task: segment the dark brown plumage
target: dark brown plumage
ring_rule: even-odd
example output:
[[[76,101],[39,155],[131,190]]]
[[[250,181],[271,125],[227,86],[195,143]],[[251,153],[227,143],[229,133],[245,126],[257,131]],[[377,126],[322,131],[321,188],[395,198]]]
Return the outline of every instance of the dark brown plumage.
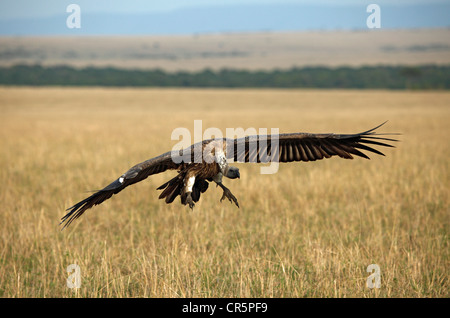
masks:
[[[282,134],[275,136],[251,136],[239,139],[205,140],[182,151],[190,150],[191,156],[191,162],[174,163],[173,156],[183,152],[167,152],[157,157],[145,161],[134,166],[116,180],[101,190],[67,209],[68,213],[62,218],[63,228],[69,225],[88,209],[103,202],[121,191],[128,186],[145,179],[149,176],[169,170],[178,170],[178,175],[156,189],[163,190],[159,197],[167,203],[172,203],[179,194],[182,204],[192,206],[200,199],[200,195],[208,189],[208,182],[216,182],[224,191],[221,201],[226,198],[233,202],[239,207],[237,200],[221,182],[223,175],[232,178],[239,178],[239,171],[236,167],[222,166],[216,161],[219,156],[215,154],[214,149],[222,149],[226,159],[236,162],[246,162],[265,163],[276,160],[283,163],[298,161],[313,161],[336,156],[347,159],[351,159],[355,156],[370,159],[363,151],[367,151],[380,155],[385,155],[372,146],[394,147],[386,142],[396,142],[396,139],[381,137],[389,134],[378,134],[374,131],[385,123],[372,129],[358,134],[320,134],[300,133]],[[195,147],[201,147],[202,153],[204,149],[208,147],[212,149],[213,161],[202,158],[199,162],[195,155]],[[278,140],[278,147],[272,142],[276,136]]]

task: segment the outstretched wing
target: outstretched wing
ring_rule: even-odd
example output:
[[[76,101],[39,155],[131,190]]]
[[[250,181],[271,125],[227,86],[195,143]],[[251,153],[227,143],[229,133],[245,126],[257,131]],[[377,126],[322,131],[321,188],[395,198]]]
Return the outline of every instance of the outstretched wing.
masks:
[[[71,224],[71,222],[79,217],[88,209],[103,202],[108,199],[113,195],[118,193],[128,186],[143,180],[151,175],[160,173],[170,169],[177,169],[179,165],[172,160],[172,155],[171,151],[138,164],[134,166],[109,185],[71,207],[65,211],[70,211],[60,220],[62,220],[60,224],[64,224],[62,229]]]
[[[367,151],[380,155],[385,155],[372,146],[395,147],[385,142],[394,142],[399,140],[383,137],[391,134],[379,134],[374,131],[385,123],[367,131],[355,134],[321,134],[299,133],[259,136],[253,136],[237,139],[228,139],[226,151],[227,159],[232,159],[236,162],[242,162],[265,163],[272,161],[278,160],[278,162],[309,161],[313,161],[334,156],[338,156],[347,159],[353,159],[353,156],[357,156],[370,159],[363,151]]]
[[[353,155],[369,159],[361,150],[381,155],[385,155],[371,146],[394,147],[386,142],[394,142],[398,140],[382,137],[390,134],[379,134],[374,131],[385,123],[372,129],[358,134],[314,134],[304,133],[282,134],[274,136],[253,136],[237,139],[222,139],[226,141],[222,145],[226,150],[227,159],[232,159],[236,162],[253,162],[264,163],[277,160],[281,162],[304,161],[313,161],[336,156],[348,159],[353,159]],[[88,209],[103,202],[121,191],[128,186],[145,179],[151,175],[163,172],[169,169],[177,169],[180,165],[173,157],[182,158],[184,153],[193,161],[197,159],[195,153],[202,155],[202,151],[196,153],[195,148],[201,149],[214,140],[205,140],[178,152],[169,152],[136,165],[103,189],[67,209],[68,213],[63,217],[60,224],[64,224],[63,229],[79,217]]]

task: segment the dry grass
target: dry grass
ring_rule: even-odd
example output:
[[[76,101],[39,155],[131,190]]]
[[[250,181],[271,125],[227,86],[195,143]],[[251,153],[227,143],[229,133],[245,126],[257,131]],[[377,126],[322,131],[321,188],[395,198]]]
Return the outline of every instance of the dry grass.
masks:
[[[0,218],[0,296],[5,297],[449,297],[449,253],[448,242],[449,220],[449,176],[450,92],[235,90],[0,88],[1,203]],[[359,132],[390,119],[382,131],[403,133],[396,149],[386,149],[386,157],[372,157],[371,161],[334,159],[317,162],[283,165],[276,175],[260,175],[258,166],[253,164],[241,165],[241,180],[226,183],[241,202],[240,210],[228,203],[218,203],[222,191],[211,186],[193,212],[178,203],[169,205],[157,199],[156,187],[174,174],[157,175],[128,189],[87,213],[69,229],[61,232],[58,223],[66,208],[85,197],[85,191],[103,187],[134,164],[171,149],[176,142],[170,140],[171,131],[178,126],[193,129],[193,119],[203,119],[203,127],[280,128],[280,132]],[[74,263],[81,267],[82,287],[77,290],[66,288],[67,266]],[[381,289],[368,289],[366,267],[377,263],[381,270]]]

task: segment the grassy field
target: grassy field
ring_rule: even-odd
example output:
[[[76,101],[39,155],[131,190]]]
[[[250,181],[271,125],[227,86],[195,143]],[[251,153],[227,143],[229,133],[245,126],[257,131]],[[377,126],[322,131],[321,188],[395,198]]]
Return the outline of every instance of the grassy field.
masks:
[[[0,297],[449,297],[449,176],[450,92],[285,90],[214,90],[59,88],[0,88],[0,158],[2,183],[0,193]],[[224,131],[228,127],[280,128],[280,132],[328,132],[351,133],[363,131],[389,120],[379,131],[403,133],[396,149],[383,149],[387,157],[373,156],[371,160],[334,158],[317,162],[281,165],[278,174],[262,175],[257,164],[239,164],[241,179],[224,182],[239,199],[240,209],[227,202],[219,203],[222,191],[212,185],[192,212],[177,202],[168,206],[158,198],[157,187],[173,176],[174,172],[154,176],[123,191],[118,195],[89,211],[69,228],[60,232],[59,221],[67,208],[87,196],[89,191],[104,187],[133,165],[171,149],[176,142],[170,139],[173,128],[185,127],[192,131],[195,118],[203,120],[203,128],[217,127]],[[66,286],[69,264],[78,264],[81,271],[81,288],[72,290]],[[381,275],[381,288],[367,288],[369,264],[378,264]]]

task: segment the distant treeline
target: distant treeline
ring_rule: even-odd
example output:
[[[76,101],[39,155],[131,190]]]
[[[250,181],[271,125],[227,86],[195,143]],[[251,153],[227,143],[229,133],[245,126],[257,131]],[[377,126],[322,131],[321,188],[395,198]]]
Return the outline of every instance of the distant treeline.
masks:
[[[342,67],[333,68],[323,67],[314,67],[294,68],[287,70],[253,71],[224,69],[219,71],[205,70],[197,72],[186,72],[182,71],[172,73],[159,70],[147,70],[87,67],[79,69],[67,66],[59,66],[45,67],[38,65],[18,65],[9,67],[0,67],[0,85],[22,85],[41,86],[50,85],[73,86],[124,86],[147,87],[219,87],[236,88],[240,87],[253,88],[345,88],[368,89],[450,89],[450,66],[388,66]]]

